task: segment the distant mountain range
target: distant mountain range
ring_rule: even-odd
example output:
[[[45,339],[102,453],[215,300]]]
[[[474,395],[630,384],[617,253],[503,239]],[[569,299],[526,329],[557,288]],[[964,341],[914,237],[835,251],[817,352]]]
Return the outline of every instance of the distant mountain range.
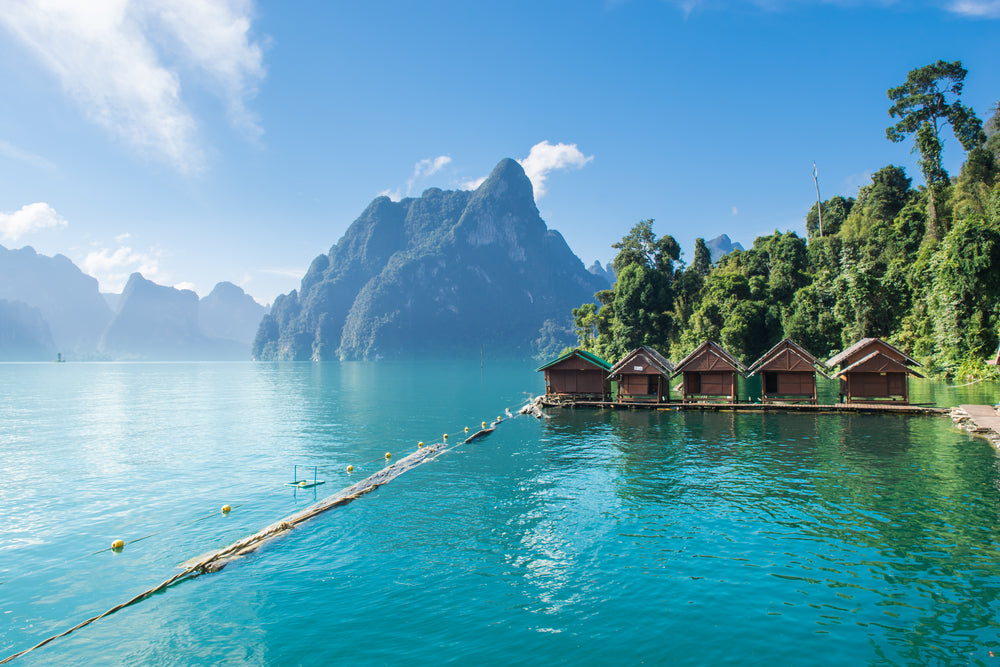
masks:
[[[9,250],[0,245],[0,360],[50,360],[59,354],[68,359],[148,359],[152,360],[249,359],[251,341],[266,310],[234,284],[221,283],[206,297],[200,300],[194,292],[157,285],[136,273],[132,275],[121,295],[101,295],[96,279],[84,274],[66,256],[49,257],[37,254],[31,247]]]
[[[426,190],[421,197],[394,202],[385,196],[375,199],[327,254],[316,257],[297,290],[279,297],[262,321],[252,348],[255,359],[321,360],[478,354],[527,356],[552,353],[574,342],[570,309],[593,299],[594,292],[607,287],[606,280],[589,273],[558,232],[547,228],[536,207],[531,183],[516,160],[504,159],[476,191]]]
[[[306,360],[433,357],[461,355],[548,356],[576,341],[569,312],[615,282],[613,268],[596,261],[587,269],[557,231],[548,229],[535,204],[531,183],[518,163],[505,158],[475,191],[429,189],[420,197],[394,202],[387,197],[376,198],[328,252],[315,258],[297,290],[277,298],[269,313],[238,286],[223,281],[201,300],[194,292],[155,284],[135,272],[120,295],[99,293],[97,280],[86,275],[65,256],[46,257],[27,247],[11,251],[0,245],[0,360],[96,359],[202,360],[245,359]],[[724,234],[707,242],[713,260],[743,247]]]

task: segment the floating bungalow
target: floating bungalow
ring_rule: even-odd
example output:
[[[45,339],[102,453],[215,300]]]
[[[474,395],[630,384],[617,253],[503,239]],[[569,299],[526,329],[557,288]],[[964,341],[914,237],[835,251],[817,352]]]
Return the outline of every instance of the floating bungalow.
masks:
[[[642,346],[631,351],[613,366],[608,376],[609,381],[617,382],[617,391],[616,400],[620,402],[669,402],[669,380],[674,371],[674,365],[653,348]]]
[[[575,349],[536,369],[544,372],[546,393],[546,397],[563,397],[577,399],[606,400],[610,392],[610,382],[607,377],[612,368],[608,362],[595,355],[580,349]]]
[[[857,402],[888,401],[909,404],[908,376],[924,377],[912,368],[921,364],[893,346],[878,338],[864,338],[840,353],[829,359],[826,363],[829,368],[841,367],[832,377],[841,379],[840,392],[842,399],[848,403]]]
[[[830,377],[824,372],[822,364],[817,358],[792,340],[786,338],[772,348],[748,368],[748,378],[760,373],[761,379],[762,402],[817,403],[817,393],[816,372],[821,373],[825,377]]]
[[[737,373],[745,376],[746,369],[740,362],[717,343],[707,340],[675,366],[673,375],[683,375],[683,402],[712,401],[725,400],[731,403],[737,403]]]

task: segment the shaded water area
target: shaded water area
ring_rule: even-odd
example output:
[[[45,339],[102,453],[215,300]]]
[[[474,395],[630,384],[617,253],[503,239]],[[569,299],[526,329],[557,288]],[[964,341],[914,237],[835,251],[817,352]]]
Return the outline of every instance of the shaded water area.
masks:
[[[362,499],[324,515],[222,572],[187,581],[18,660],[24,665],[147,664],[631,664],[641,662],[683,664],[994,664],[990,651],[1000,655],[1000,465],[993,447],[954,428],[947,418],[846,414],[767,414],[577,409],[551,411],[552,419],[515,418],[481,441],[459,446]],[[100,612],[175,574],[178,563],[247,535],[381,468],[387,451],[399,457],[449,431],[452,440],[542,388],[530,365],[476,362],[432,364],[4,364],[0,374],[0,659]],[[913,389],[944,404],[996,402],[996,384],[954,389],[930,383]],[[325,485],[306,491],[287,487],[294,465],[317,465]],[[116,537],[129,542],[121,554],[105,550]]]

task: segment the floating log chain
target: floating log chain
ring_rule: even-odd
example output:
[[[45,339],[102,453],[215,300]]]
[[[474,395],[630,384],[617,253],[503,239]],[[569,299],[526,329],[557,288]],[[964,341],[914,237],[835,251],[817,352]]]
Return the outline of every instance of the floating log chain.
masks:
[[[183,580],[204,574],[217,572],[233,561],[256,551],[264,544],[284,534],[300,524],[329,510],[347,504],[387,483],[402,474],[434,458],[439,454],[448,450],[446,433],[442,442],[426,446],[421,442],[418,450],[357,483],[228,546],[189,560],[181,564],[182,571],[157,585],[98,615],[90,618],[60,633],[47,638],[33,646],[0,660],[0,664],[4,664],[101,619],[147,598]],[[503,418],[497,417],[496,421],[488,425],[483,421],[483,429],[471,435],[462,442],[468,443],[492,433]],[[391,453],[386,453],[385,458],[387,462],[391,459]],[[120,543],[124,546],[122,540],[116,540],[112,548]],[[353,470],[353,466],[347,466],[348,474]],[[227,510],[230,506],[224,506],[223,513]],[[525,414],[523,407],[520,414]]]

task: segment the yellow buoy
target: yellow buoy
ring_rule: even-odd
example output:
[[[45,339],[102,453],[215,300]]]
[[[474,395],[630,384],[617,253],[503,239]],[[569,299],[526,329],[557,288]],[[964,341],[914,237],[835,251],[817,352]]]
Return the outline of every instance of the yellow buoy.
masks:
[[[346,470],[348,473],[352,473],[353,471],[353,465],[348,465],[346,469]]]
[[[390,452],[387,452],[385,455],[385,459],[391,459],[391,455],[392,456]]]
[[[227,514],[232,510],[231,506],[227,504],[227,505],[222,506],[221,510],[223,514]]]
[[[111,546],[112,550],[116,551],[120,551],[124,548],[125,544],[123,540],[119,539],[112,542]]]
[[[422,448],[424,446],[424,442],[420,441],[419,443],[418,441],[418,448]]]
[[[446,433],[444,434],[443,435],[443,439],[446,440],[448,439],[448,434]]]
[[[486,427],[486,423],[484,420],[482,423],[482,428],[485,429]]]
[[[469,427],[465,427],[464,430],[466,433],[469,432]]]

